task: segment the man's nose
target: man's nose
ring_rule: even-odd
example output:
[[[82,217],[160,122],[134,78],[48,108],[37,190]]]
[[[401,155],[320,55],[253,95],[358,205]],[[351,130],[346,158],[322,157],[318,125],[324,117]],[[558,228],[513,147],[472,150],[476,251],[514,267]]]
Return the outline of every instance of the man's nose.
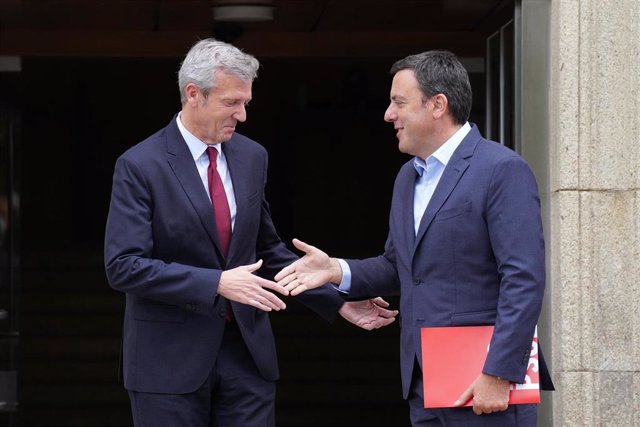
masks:
[[[233,114],[233,118],[240,122],[245,122],[247,117],[246,106],[243,104],[238,107],[237,111]]]
[[[384,120],[388,122],[392,122],[396,120],[397,118],[397,116],[391,105],[390,105],[385,112],[384,116]]]

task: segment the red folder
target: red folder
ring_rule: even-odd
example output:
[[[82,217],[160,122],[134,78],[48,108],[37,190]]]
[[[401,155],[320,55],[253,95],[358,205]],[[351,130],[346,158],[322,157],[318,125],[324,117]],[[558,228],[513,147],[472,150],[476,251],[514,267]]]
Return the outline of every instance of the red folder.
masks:
[[[458,398],[481,373],[483,368],[493,332],[493,326],[467,326],[461,327],[421,328],[424,393],[424,408],[430,408],[451,407]],[[539,380],[538,341],[536,328],[532,344],[532,348],[524,384],[511,384],[509,404],[534,403],[540,403]],[[463,406],[473,406],[471,400]]]

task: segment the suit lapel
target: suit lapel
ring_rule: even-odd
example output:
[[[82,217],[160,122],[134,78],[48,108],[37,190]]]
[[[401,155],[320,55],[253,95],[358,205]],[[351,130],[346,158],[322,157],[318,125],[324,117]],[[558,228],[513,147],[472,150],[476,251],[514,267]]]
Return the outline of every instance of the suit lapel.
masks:
[[[218,238],[212,206],[197,170],[195,163],[186,143],[181,135],[174,119],[166,128],[167,140],[167,159],[177,178],[199,217],[209,237],[219,253],[219,258],[223,259]]]
[[[437,185],[433,195],[427,206],[419,227],[413,250],[414,252],[417,248],[437,213],[441,208],[455,188],[464,173],[469,165],[469,158],[472,156],[478,141],[481,137],[475,124],[470,131],[453,154],[445,169],[441,178]]]
[[[407,249],[411,254],[415,242],[414,219],[414,202],[413,204],[414,195],[415,181],[418,175],[412,160],[409,166],[403,174],[399,183],[399,194],[398,194],[401,207],[400,215],[405,241],[407,245]]]
[[[234,143],[233,136],[231,140],[222,144],[222,148],[226,158],[227,164],[232,181],[236,205],[236,215],[227,259],[230,260],[240,244],[243,241],[242,234],[244,228],[245,218],[248,212],[246,206],[249,194],[249,180],[247,174],[252,172],[246,166],[246,161],[242,155],[241,151],[238,147],[238,143]]]
[[[438,184],[421,220],[420,226],[415,240],[414,251],[426,232],[432,221],[459,181],[460,178],[468,166],[468,162],[463,159],[456,159],[453,163],[450,161],[445,170]]]

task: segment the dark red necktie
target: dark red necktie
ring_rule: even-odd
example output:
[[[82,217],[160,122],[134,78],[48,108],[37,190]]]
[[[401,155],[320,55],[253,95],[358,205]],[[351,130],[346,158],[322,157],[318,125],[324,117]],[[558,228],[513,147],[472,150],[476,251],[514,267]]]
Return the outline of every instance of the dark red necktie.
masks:
[[[216,148],[212,147],[208,147],[207,152],[210,162],[207,173],[208,179],[209,193],[212,201],[218,235],[223,255],[226,258],[228,254],[229,245],[232,231],[230,209],[222,181],[217,169],[217,160],[218,152]],[[229,301],[227,300],[225,319],[227,322],[231,322],[233,318],[233,313]]]
[[[217,158],[218,152],[216,148],[212,147],[208,147],[207,151],[210,162],[208,169],[208,179],[209,191],[214,211],[218,235],[223,255],[227,258],[232,229],[231,226],[231,219],[229,206],[224,187],[220,176],[217,170]]]

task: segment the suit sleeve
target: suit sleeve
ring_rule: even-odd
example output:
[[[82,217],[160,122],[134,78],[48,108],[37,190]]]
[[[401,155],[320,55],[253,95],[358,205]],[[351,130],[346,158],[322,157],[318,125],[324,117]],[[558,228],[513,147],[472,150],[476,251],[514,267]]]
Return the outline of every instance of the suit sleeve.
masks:
[[[395,296],[400,295],[400,284],[396,267],[395,250],[391,236],[389,235],[386,242],[384,254],[376,257],[359,260],[353,259],[346,260],[352,273],[351,289],[348,298],[350,300],[359,300],[381,296]]]
[[[211,312],[213,306],[221,271],[204,268],[200,268],[173,262],[167,262],[153,258],[154,243],[153,238],[153,199],[150,185],[142,169],[133,160],[121,156],[116,163],[113,181],[112,193],[105,235],[105,264],[108,281],[113,289],[163,303],[181,306],[196,303],[204,308],[203,312]]]
[[[498,268],[500,284],[496,323],[487,359],[484,366],[483,372],[519,383],[523,381],[528,364],[534,330],[540,314],[545,283],[545,268],[544,241],[540,210],[540,202],[534,175],[526,163],[519,157],[514,156],[496,164],[490,184],[486,209],[486,221],[491,244]]]

